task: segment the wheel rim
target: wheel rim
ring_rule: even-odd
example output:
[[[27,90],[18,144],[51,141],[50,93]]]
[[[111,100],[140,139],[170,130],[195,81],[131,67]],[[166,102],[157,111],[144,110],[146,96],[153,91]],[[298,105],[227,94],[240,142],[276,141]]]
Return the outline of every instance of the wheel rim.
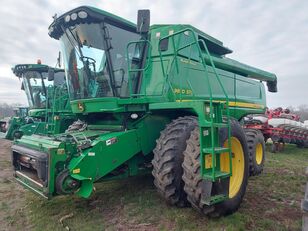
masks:
[[[258,143],[256,147],[256,161],[257,165],[260,165],[262,163],[263,155],[263,147],[261,143]]]
[[[232,198],[236,196],[240,189],[244,178],[245,167],[244,154],[242,146],[239,140],[235,137],[231,137],[231,141],[232,163],[232,176],[230,177],[229,190],[229,198]],[[230,172],[229,159],[229,153],[222,153],[221,156],[220,160],[221,170],[226,172]],[[228,141],[224,141],[224,147],[228,147]]]

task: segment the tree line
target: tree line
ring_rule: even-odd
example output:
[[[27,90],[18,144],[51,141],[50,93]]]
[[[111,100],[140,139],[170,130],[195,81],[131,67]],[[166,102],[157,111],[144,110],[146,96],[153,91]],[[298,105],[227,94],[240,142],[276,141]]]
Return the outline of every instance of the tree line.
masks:
[[[0,119],[7,117],[10,117],[14,115],[14,107],[15,109],[17,107],[22,105],[18,104],[14,104],[0,103]]]
[[[289,106],[288,109],[290,109],[291,113],[293,113],[299,115],[302,122],[303,121],[308,120],[308,105],[301,105],[297,107]]]

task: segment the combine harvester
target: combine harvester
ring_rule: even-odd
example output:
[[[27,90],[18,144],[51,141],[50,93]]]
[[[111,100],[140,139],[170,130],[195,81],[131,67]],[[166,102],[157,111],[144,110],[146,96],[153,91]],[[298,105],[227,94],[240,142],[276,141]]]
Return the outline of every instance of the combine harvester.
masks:
[[[231,50],[225,47],[223,43],[190,25],[157,25],[149,26],[149,10],[139,10],[137,25],[119,17],[95,8],[83,6],[72,10],[55,19],[49,28],[49,35],[60,42],[63,50],[65,69],[72,109],[78,119],[65,133],[47,137],[38,135],[24,136],[15,142],[12,148],[12,158],[15,178],[21,184],[45,198],[51,198],[58,195],[70,195],[74,193],[87,199],[92,194],[95,182],[145,174],[152,172],[157,190],[168,203],[179,207],[191,205],[199,211],[210,216],[226,215],[235,212],[239,207],[245,193],[249,174],[255,155],[254,150],[259,141],[255,135],[250,135],[247,139],[244,130],[238,121],[249,114],[264,114],[266,105],[265,88],[262,81],[266,82],[270,92],[277,92],[277,79],[275,75],[225,57]]]
[[[64,132],[75,119],[74,115],[71,111],[65,78],[64,69],[53,68],[43,64],[39,60],[37,64],[20,64],[13,67],[12,70],[15,75],[22,80],[22,84],[21,89],[25,91],[28,100],[29,108],[26,112],[24,108],[19,108],[19,113],[13,117],[3,127],[6,129],[2,129],[5,138],[11,140],[15,138],[20,139],[22,135],[41,134],[55,134]]]
[[[269,138],[273,141],[271,149],[272,152],[282,151],[285,143],[296,144],[300,148],[308,148],[308,121],[301,122],[299,115],[291,114],[289,109],[283,109],[280,107],[273,110],[266,110],[265,115],[250,115],[244,119],[245,128],[250,129],[258,130],[262,132],[266,142]]]
[[[26,121],[28,117],[29,107],[23,107],[22,106],[14,108],[14,115],[11,117],[7,117],[0,120],[0,137],[3,138],[11,140],[13,140],[13,139],[15,132],[16,131],[23,125],[27,123],[27,121]]]

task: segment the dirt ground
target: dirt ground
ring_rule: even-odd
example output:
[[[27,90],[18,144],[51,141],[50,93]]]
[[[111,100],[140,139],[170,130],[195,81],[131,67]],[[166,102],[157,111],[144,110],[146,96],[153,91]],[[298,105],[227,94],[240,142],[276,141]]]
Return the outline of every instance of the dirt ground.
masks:
[[[16,183],[13,178],[10,160],[11,156],[10,150],[11,142],[0,138],[0,230],[67,230],[68,226],[72,230],[217,230],[222,231],[237,230],[300,230],[302,213],[300,209],[300,202],[304,195],[304,187],[307,180],[305,173],[305,168],[308,164],[308,151],[291,146],[286,147],[284,153],[275,154],[267,153],[266,166],[262,175],[250,178],[246,194],[239,211],[229,216],[216,219],[210,219],[201,215],[191,208],[178,208],[166,205],[157,193],[153,185],[151,176],[138,177],[117,181],[96,184],[96,193],[86,200],[75,196],[63,196],[47,201],[43,199]]]
[[[19,228],[24,229],[30,229],[30,227],[24,212],[25,208],[25,203],[24,196],[25,190],[15,182],[12,175],[10,150],[11,142],[7,140],[0,139],[0,199],[1,197],[0,204],[1,207],[0,212],[0,230],[18,230]],[[18,217],[18,219],[15,218]]]

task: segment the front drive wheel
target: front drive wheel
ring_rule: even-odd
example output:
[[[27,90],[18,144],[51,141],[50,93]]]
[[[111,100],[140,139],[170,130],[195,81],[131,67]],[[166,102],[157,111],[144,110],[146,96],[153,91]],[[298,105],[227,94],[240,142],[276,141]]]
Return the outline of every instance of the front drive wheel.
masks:
[[[212,217],[216,217],[233,213],[239,208],[246,190],[249,173],[249,159],[247,145],[245,135],[243,129],[237,121],[231,120],[231,141],[232,157],[232,176],[230,177],[229,190],[229,199],[217,204],[210,206],[205,205],[201,201],[201,194],[202,190],[201,186],[202,180],[200,170],[200,148],[199,127],[195,128],[187,142],[187,147],[184,153],[183,171],[184,169],[183,179],[185,183],[184,190],[187,194],[187,198],[191,205],[199,211]],[[229,153],[222,153],[220,156],[221,171],[229,171]],[[221,146],[228,147],[228,132],[226,128],[222,128],[219,133]]]
[[[186,198],[186,194],[183,189],[184,185],[182,178],[183,171],[182,168],[183,157],[184,159],[183,153],[186,148],[186,141],[190,136],[191,132],[197,125],[197,121],[196,117],[192,116],[187,116],[183,117],[180,117],[174,120],[162,131],[155,148],[153,151],[154,153],[154,157],[152,161],[153,169],[152,173],[154,177],[154,183],[157,189],[161,196],[165,199],[168,204],[175,205],[179,207],[184,207],[189,205],[189,204]]]

